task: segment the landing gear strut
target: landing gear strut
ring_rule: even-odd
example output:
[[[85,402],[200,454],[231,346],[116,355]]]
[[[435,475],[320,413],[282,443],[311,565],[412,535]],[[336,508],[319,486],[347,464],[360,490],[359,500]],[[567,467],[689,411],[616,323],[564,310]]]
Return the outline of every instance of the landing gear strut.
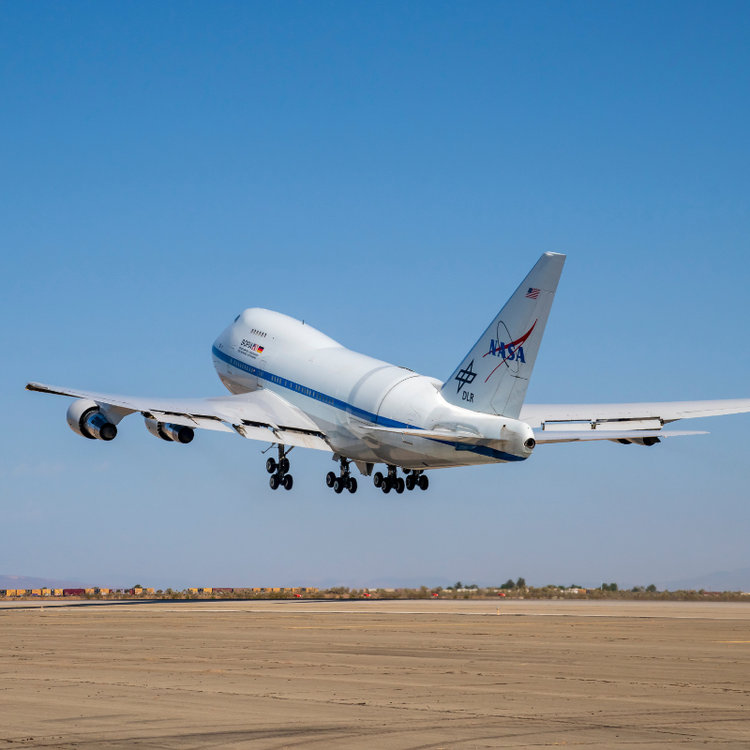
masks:
[[[293,479],[292,475],[288,473],[290,469],[290,463],[287,457],[292,448],[286,449],[284,445],[278,444],[278,461],[271,457],[266,460],[266,470],[271,476],[269,480],[269,484],[272,490],[276,490],[279,486],[283,486],[287,490],[291,490],[293,483]]]
[[[406,474],[406,479],[397,476],[397,467],[389,464],[387,475],[384,476],[381,472],[376,472],[373,476],[373,481],[376,488],[380,488],[386,495],[393,489],[399,494],[403,493],[405,489],[411,491],[418,487],[423,490],[427,489],[429,485],[428,477],[420,470],[404,470]]]
[[[385,495],[393,489],[399,494],[403,493],[405,486],[405,482],[403,478],[397,476],[397,467],[392,465],[388,465],[388,474],[384,476],[381,472],[376,472],[373,477],[374,485],[382,490]]]
[[[340,475],[338,476],[332,471],[328,472],[325,479],[327,487],[334,489],[337,494],[341,494],[346,489],[353,495],[357,490],[357,481],[355,477],[351,476],[350,469],[350,461],[343,457],[339,459],[340,463]]]
[[[421,470],[413,470],[407,474],[406,481],[406,489],[411,491],[418,486],[423,491],[428,489],[429,485],[429,479]]]

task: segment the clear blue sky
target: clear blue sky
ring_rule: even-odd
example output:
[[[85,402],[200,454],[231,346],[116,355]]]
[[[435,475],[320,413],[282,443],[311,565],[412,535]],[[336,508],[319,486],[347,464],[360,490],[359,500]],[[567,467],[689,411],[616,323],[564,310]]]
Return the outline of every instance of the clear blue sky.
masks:
[[[223,392],[209,359],[212,339],[245,306],[265,306],[305,319],[346,345],[440,378],[447,376],[543,250],[563,251],[569,256],[528,396],[534,402],[661,400],[750,396],[747,297],[750,280],[750,6],[746,3],[498,3],[7,2],[0,4],[1,311],[3,428],[0,434],[0,573],[55,577],[112,585],[266,585],[408,581],[493,583],[521,575],[533,583],[613,580],[643,584],[749,565],[748,415],[682,424],[710,430],[711,436],[676,439],[651,449],[610,444],[542,447],[524,464],[433,472],[430,492],[385,496],[366,483],[356,496],[336,496],[322,485],[331,458],[320,452],[293,452],[294,492],[270,492],[258,443],[206,432],[185,448],[156,441],[133,416],[110,445],[77,438],[65,424],[66,399],[23,392],[27,380],[132,394],[204,396]]]

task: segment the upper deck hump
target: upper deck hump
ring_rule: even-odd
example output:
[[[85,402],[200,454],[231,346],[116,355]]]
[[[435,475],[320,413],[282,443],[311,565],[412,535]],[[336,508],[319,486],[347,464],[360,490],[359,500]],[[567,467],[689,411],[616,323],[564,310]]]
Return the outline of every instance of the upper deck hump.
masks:
[[[279,312],[257,307],[245,309],[240,315],[237,322],[241,323],[243,327],[255,332],[263,338],[274,339],[299,347],[314,348],[341,347],[341,344],[309,324]]]

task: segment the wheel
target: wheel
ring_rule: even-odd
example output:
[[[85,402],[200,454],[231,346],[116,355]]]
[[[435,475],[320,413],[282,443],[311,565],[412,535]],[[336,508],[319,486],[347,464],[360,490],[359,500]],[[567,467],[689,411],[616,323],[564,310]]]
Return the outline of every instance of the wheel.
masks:
[[[347,488],[350,493],[353,494],[357,491],[357,480],[353,477],[349,477],[347,484]]]
[[[419,486],[422,491],[427,490],[429,485],[429,480],[427,476],[423,474],[418,477],[417,481]]]
[[[285,490],[291,490],[293,485],[293,478],[291,474],[285,474],[281,481],[283,485]]]
[[[276,461],[272,458],[268,458],[266,462],[266,469],[269,474],[273,474],[277,469],[277,465]]]
[[[406,477],[405,481],[405,485],[406,489],[410,491],[414,490],[416,483],[416,478],[411,474]]]
[[[269,484],[272,490],[276,490],[279,486],[280,480],[278,475],[276,474],[272,474],[269,480]]]
[[[383,474],[380,472],[376,472],[373,476],[373,483],[376,488],[380,488],[383,484],[384,480]]]
[[[382,493],[386,494],[390,493],[391,487],[390,483],[386,480],[384,480],[381,485]]]
[[[333,487],[334,491],[338,494],[342,493],[344,489],[344,480],[340,477],[336,477],[334,483]]]
[[[282,474],[289,472],[290,466],[290,461],[285,457],[279,461],[279,469]]]
[[[401,477],[399,477],[394,480],[394,488],[398,494],[403,494],[405,487],[405,480]]]
[[[332,488],[336,479],[335,472],[330,471],[326,474],[325,481],[327,487]]]

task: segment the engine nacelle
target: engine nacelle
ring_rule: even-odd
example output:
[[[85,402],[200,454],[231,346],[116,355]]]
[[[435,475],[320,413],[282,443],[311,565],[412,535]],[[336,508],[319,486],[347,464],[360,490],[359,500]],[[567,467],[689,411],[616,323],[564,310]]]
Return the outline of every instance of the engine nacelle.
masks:
[[[638,438],[618,439],[617,442],[624,444],[636,444],[650,447],[661,442],[659,437],[655,436],[646,436],[648,437]]]
[[[163,440],[170,442],[176,442],[184,444],[190,443],[193,439],[194,435],[194,430],[186,426],[159,422],[146,416],[145,421],[146,427],[151,434]]]
[[[77,434],[89,439],[97,439],[105,441],[113,440],[117,434],[117,428],[105,415],[97,403],[88,399],[77,399],[71,403],[67,411],[67,422],[71,429]]]
[[[635,444],[646,446],[650,447],[657,444],[661,442],[659,437],[653,436],[649,436],[647,437],[639,438],[635,438],[631,441]]]

